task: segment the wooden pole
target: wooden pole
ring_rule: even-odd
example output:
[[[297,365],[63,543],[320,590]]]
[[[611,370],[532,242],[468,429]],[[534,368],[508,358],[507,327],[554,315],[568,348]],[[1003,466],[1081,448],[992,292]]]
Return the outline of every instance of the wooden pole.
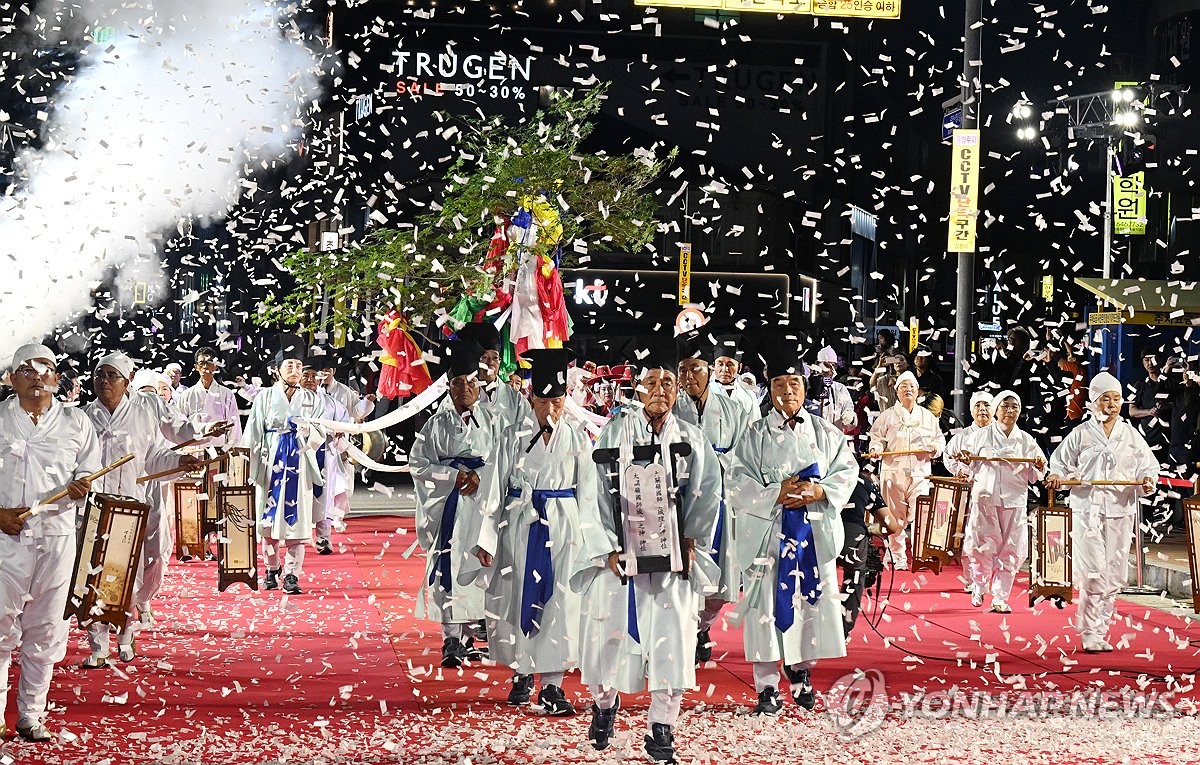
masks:
[[[195,467],[187,468],[177,466],[173,468],[142,476],[137,479],[137,483],[143,483],[177,473],[182,472],[192,472],[197,468],[211,464],[220,460],[225,456],[225,452],[216,456],[198,463]]]
[[[41,511],[42,506],[54,504],[67,496],[70,488],[64,488],[39,502],[35,508],[31,508],[19,516],[22,521]],[[99,470],[85,477],[89,482],[94,481],[115,470],[135,458],[135,454],[129,453]]]

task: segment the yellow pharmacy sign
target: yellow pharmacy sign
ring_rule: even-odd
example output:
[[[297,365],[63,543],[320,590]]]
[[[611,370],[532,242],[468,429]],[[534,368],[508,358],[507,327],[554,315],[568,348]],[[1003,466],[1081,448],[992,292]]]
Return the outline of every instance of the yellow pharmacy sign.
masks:
[[[952,160],[948,252],[974,252],[976,248],[976,223],[978,215],[978,185],[980,158],[980,132],[975,129],[958,129],[953,131],[952,148]]]

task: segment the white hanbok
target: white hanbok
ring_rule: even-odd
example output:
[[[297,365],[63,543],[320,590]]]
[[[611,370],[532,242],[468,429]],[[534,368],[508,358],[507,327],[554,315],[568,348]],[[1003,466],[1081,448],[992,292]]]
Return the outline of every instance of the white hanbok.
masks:
[[[581,516],[582,550],[570,583],[581,596],[580,671],[585,685],[631,693],[645,689],[679,694],[696,684],[694,653],[701,599],[716,592],[719,573],[705,545],[696,544],[695,559],[686,579],[674,572],[643,573],[628,577],[626,585],[607,568],[608,555],[618,549],[613,503],[616,497],[610,473],[613,465],[597,465],[598,502],[593,508],[580,507]],[[675,472],[681,482],[676,496],[683,510],[683,535],[686,539],[711,540],[719,513],[721,475],[715,455],[702,431],[669,413],[664,420],[661,433],[653,437],[643,412],[626,407],[599,435],[595,449],[630,449],[636,445],[657,445],[665,452],[671,443],[688,443],[692,453],[680,459]],[[672,472],[669,461],[664,458],[669,482]]]
[[[321,471],[316,459],[317,450],[326,439],[323,430],[307,421],[321,418],[325,412],[323,400],[314,392],[297,387],[289,401],[282,383],[278,383],[255,397],[240,445],[250,450],[250,475],[257,488],[256,499],[259,532],[262,538],[295,542],[311,541],[313,529],[313,486],[321,481]]]
[[[896,566],[907,567],[907,533],[905,529],[915,513],[917,498],[928,491],[932,464],[930,456],[914,455],[883,456],[880,474],[883,498],[902,529],[889,537],[889,546]],[[926,408],[916,404],[910,412],[899,402],[882,411],[870,429],[870,451],[876,453],[889,451],[922,450],[931,452],[934,458],[944,452],[946,442],[937,420]]]
[[[68,623],[63,617],[69,591],[76,546],[77,501],[65,498],[28,518],[17,536],[0,533],[0,714],[6,707],[12,651],[21,646],[21,670],[17,696],[17,724],[43,721],[53,666],[66,656]],[[83,412],[54,401],[36,425],[14,397],[0,403],[0,505],[7,508],[30,507],[76,480],[102,468],[100,447],[93,425]]]
[[[416,498],[416,529],[418,541],[425,551],[427,562],[415,613],[417,617],[448,624],[476,621],[485,618],[484,591],[470,582],[479,564],[472,553],[483,516],[496,511],[500,501],[498,483],[494,466],[497,432],[492,410],[477,405],[470,411],[460,415],[453,407],[440,409],[421,428],[411,452],[409,462]],[[478,489],[470,496],[460,495],[455,486],[459,469],[476,471],[480,478]],[[448,503],[453,505],[453,518],[446,516]]]
[[[739,382],[735,381],[730,387],[719,383],[713,387],[741,406],[752,420],[758,420],[761,416],[758,397],[752,392]]]
[[[1027,516],[1029,484],[1042,480],[1046,468],[1027,463],[1008,463],[984,460],[971,462],[963,468],[973,482],[971,492],[971,509],[966,522],[963,551],[968,563],[968,572],[976,593],[990,592],[995,600],[1006,603],[1017,574],[1028,553],[1029,530]],[[1007,436],[999,423],[994,421],[987,427],[977,429],[961,440],[958,449],[980,457],[1034,458],[1044,456],[1034,438],[1016,426]]]
[[[360,395],[347,385],[337,380],[331,380],[318,389],[330,396],[344,408],[353,422],[361,422],[375,410],[375,403],[364,396]]]
[[[570,588],[570,575],[580,554],[580,506],[594,508],[597,501],[596,471],[591,459],[591,443],[585,432],[570,426],[564,418],[556,424],[546,444],[535,416],[531,414],[523,421],[502,430],[496,463],[502,509],[485,517],[476,547],[493,555],[493,564],[482,582],[487,588],[486,608],[489,621],[489,657],[521,674],[564,672],[578,665],[580,618],[580,596]],[[535,628],[527,635],[522,625],[524,588],[536,588],[540,582],[529,559],[531,533],[540,526],[546,528],[553,581],[552,594],[541,609],[531,608],[527,620],[532,620]],[[536,507],[544,502],[544,519]],[[593,516],[596,510],[590,509],[585,515]]]
[[[967,468],[967,463],[960,462],[954,459],[954,455],[962,453],[964,441],[972,435],[982,429],[973,420],[968,426],[958,429],[953,433],[948,441],[943,454],[943,464],[952,476],[958,476],[965,473]]]
[[[734,612],[741,619],[747,661],[770,662],[781,660],[788,666],[846,654],[841,596],[838,586],[837,560],[845,540],[841,512],[858,482],[858,466],[847,440],[837,427],[820,418],[805,414],[794,429],[787,426],[784,417],[776,410],[752,425],[734,450],[732,470],[728,480],[728,493],[739,514],[736,554],[745,578],[743,599]],[[816,550],[819,595],[816,604],[810,604],[799,587],[790,587],[795,622],[782,633],[776,625],[776,599],[785,512],[806,512]],[[816,464],[826,498],[796,510],[786,510],[777,501],[782,482]]]
[[[674,413],[680,420],[698,426],[717,455],[723,477],[728,475],[732,457],[732,450],[751,422],[750,414],[733,399],[715,392],[716,386],[710,386],[710,392],[702,414],[696,403],[687,395],[680,395],[673,409]],[[709,542],[721,574],[718,591],[712,598],[736,603],[741,585],[741,572],[732,552],[734,541],[736,512],[729,507],[723,478],[721,492],[721,514],[714,537]]]
[[[345,434],[332,434],[318,450],[317,460],[322,470],[322,486],[318,489],[314,486],[314,523],[318,537],[328,538],[331,528],[344,526],[344,518],[349,509],[350,496],[353,490],[353,469],[344,458],[347,444]],[[341,422],[352,422],[352,416],[338,400],[318,388],[317,392],[324,407],[323,419]]]
[[[173,398],[173,404],[178,411],[201,430],[213,423],[222,422],[232,422],[232,428],[224,435],[208,441],[205,445],[219,447],[235,446],[240,443],[242,435],[241,419],[236,396],[232,390],[214,380],[207,389],[199,382],[187,388]]]
[[[1080,590],[1076,626],[1085,641],[1105,638],[1114,617],[1116,596],[1127,580],[1130,551],[1141,486],[1097,486],[1085,485],[1071,487],[1068,503],[1072,510],[1071,532],[1075,586]],[[1109,435],[1105,435],[1103,424],[1093,416],[1069,433],[1051,456],[1048,471],[1066,479],[1097,480],[1138,480],[1148,477],[1157,480],[1159,464],[1143,436],[1124,419],[1118,419]]]

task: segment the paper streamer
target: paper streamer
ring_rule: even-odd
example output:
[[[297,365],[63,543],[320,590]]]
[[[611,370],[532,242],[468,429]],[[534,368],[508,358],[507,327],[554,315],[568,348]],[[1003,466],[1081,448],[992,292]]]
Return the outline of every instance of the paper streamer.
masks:
[[[345,454],[356,463],[363,467],[377,472],[392,473],[408,472],[410,468],[406,465],[385,465],[374,460],[365,453],[352,444],[347,443]]]
[[[323,419],[312,419],[308,421],[319,426],[327,432],[332,433],[337,432],[359,434],[384,430],[405,421],[437,401],[448,389],[447,375],[442,375],[428,388],[394,411],[379,418],[361,423],[352,423]]]

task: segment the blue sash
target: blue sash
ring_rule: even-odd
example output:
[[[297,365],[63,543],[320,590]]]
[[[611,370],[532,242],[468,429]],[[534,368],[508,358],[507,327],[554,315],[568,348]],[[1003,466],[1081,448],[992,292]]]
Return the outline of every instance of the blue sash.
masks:
[[[640,633],[638,628],[636,600],[633,577],[627,577],[627,631],[634,642],[640,645]]]
[[[432,586],[439,579],[444,592],[448,595],[452,592],[451,555],[451,547],[460,491],[456,487],[449,494],[444,505],[435,551],[437,559],[428,579],[428,584]],[[485,464],[482,457],[464,456],[452,458],[448,466],[463,470],[477,470]]]
[[[316,452],[316,458],[317,464],[322,471],[324,471],[325,466],[326,446],[324,442]],[[313,491],[314,498],[320,498],[323,494],[324,486],[314,484]],[[328,480],[328,476],[326,474],[326,480]]]
[[[572,488],[558,489],[534,489],[531,493],[533,505],[538,514],[538,521],[530,526],[528,534],[522,589],[520,627],[527,637],[537,633],[544,607],[554,593],[554,573],[550,545],[549,526],[547,516],[547,500],[551,498],[574,498],[577,492]],[[508,497],[521,498],[520,490],[510,489]]]
[[[723,530],[724,518],[726,514],[726,507],[724,495],[724,490],[722,490],[722,496],[719,508],[719,512],[712,545],[714,561],[720,566],[721,564],[721,545],[723,537]],[[728,447],[718,447],[714,445],[713,448],[717,454],[724,454],[732,450]]]
[[[298,518],[298,501],[300,462],[300,453],[296,433],[296,425],[290,416],[287,420],[287,429],[275,429],[266,431],[279,433],[279,437],[273,457],[268,490],[269,498],[265,506],[264,520],[273,525],[278,508],[282,502],[285,522],[289,525],[294,525]]]
[[[795,617],[792,587],[798,587],[809,605],[816,605],[820,595],[820,586],[818,562],[812,526],[807,516],[807,507],[791,509],[784,507],[782,515],[782,537],[780,541],[779,567],[775,597],[775,624],[781,634],[793,626]],[[798,479],[820,479],[819,465],[813,464],[797,473]]]

